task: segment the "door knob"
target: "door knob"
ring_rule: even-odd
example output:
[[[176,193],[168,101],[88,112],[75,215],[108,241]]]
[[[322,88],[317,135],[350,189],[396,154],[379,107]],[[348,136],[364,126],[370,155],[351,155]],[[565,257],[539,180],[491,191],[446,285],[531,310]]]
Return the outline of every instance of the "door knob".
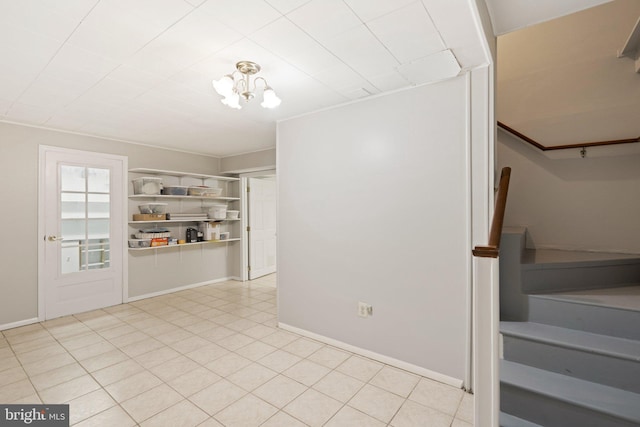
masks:
[[[46,237],[46,240],[50,242],[61,241],[64,239],[60,236],[56,236],[50,235]]]

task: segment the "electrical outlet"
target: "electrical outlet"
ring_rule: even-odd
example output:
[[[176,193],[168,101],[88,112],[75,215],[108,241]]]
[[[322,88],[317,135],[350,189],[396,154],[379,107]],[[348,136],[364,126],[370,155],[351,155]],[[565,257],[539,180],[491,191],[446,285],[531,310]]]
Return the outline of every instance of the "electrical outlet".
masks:
[[[373,314],[373,310],[372,305],[363,302],[359,302],[358,305],[358,315],[361,317],[367,317],[372,315]]]

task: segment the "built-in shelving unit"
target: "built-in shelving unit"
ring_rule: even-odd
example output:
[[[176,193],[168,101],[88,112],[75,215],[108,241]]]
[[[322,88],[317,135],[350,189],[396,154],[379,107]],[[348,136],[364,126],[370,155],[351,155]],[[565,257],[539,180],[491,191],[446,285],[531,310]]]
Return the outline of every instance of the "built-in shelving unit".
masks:
[[[214,240],[140,248],[127,248],[131,251],[147,251],[160,249],[179,248],[187,246],[237,242],[241,240],[240,219],[226,219],[220,220],[204,218],[194,218],[184,217],[185,214],[201,214],[210,204],[230,204],[239,203],[240,199],[239,178],[167,170],[144,168],[135,168],[128,171],[135,177],[150,176],[161,177],[164,185],[206,186],[223,188],[222,196],[202,196],[180,195],[146,194],[130,194],[129,198],[132,202],[139,200],[163,201],[169,204],[168,213],[181,213],[183,217],[166,220],[136,221],[128,221],[131,235],[135,234],[142,226],[153,227],[164,225],[169,229],[172,237],[180,240],[184,239],[187,228],[198,228],[198,223],[205,222],[214,222],[219,224],[220,230],[231,233],[230,238],[222,240]],[[129,203],[129,218],[137,212],[135,203]]]

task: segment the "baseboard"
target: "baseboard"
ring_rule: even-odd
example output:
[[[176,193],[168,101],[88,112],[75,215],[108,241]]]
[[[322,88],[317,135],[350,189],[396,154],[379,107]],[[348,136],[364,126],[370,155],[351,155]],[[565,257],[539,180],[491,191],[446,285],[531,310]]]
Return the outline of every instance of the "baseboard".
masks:
[[[278,326],[283,329],[348,351],[404,370],[433,380],[459,388],[463,388],[463,380],[455,378],[415,365],[387,356],[364,349],[330,338],[305,330],[301,329],[279,322]]]
[[[36,323],[40,321],[39,320],[36,316],[35,318],[27,319],[15,322],[0,325],[0,331],[3,330],[11,329]]]
[[[165,295],[171,293],[194,288],[218,283],[230,280],[240,280],[234,277],[226,277],[218,279],[191,284],[160,291],[141,295],[128,298],[124,303],[135,302],[143,299],[155,297]]]

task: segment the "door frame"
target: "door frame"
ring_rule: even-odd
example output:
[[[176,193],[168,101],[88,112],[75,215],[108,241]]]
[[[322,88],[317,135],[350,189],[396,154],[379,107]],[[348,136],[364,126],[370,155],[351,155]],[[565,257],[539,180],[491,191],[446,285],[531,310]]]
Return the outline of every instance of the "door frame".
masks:
[[[50,152],[54,152],[66,154],[101,156],[107,159],[122,161],[122,179],[123,187],[121,190],[122,197],[121,204],[126,211],[128,204],[128,157],[124,156],[90,151],[72,149],[45,145],[39,145],[38,182],[38,274],[37,284],[38,321],[44,321],[45,319],[45,246],[45,201],[46,177],[44,172],[46,164],[46,154]],[[124,248],[121,261],[122,269],[122,299],[123,303],[128,302],[128,251]],[[123,236],[122,235],[123,242],[127,242],[128,223],[127,222],[128,214],[123,215],[124,224],[122,224]]]
[[[249,255],[248,257],[249,243],[249,237],[247,229],[249,222],[249,218],[248,214],[249,204],[247,191],[248,178],[253,178],[269,176],[275,176],[277,180],[277,170],[273,168],[268,169],[244,173],[239,174],[240,182],[240,195],[241,199],[240,203],[241,214],[240,212],[242,234],[241,245],[241,255],[240,260],[241,270],[240,279],[244,282],[249,280],[248,268]],[[278,196],[276,191],[276,207],[277,205],[277,198]]]

